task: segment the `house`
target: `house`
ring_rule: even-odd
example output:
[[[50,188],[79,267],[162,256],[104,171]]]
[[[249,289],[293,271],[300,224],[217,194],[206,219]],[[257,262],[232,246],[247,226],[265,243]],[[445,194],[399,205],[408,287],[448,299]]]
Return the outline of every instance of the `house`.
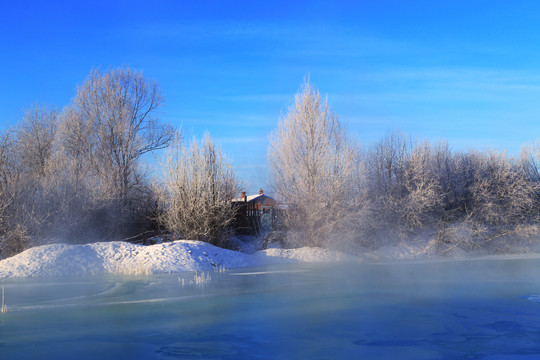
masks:
[[[258,194],[247,196],[245,191],[242,192],[240,198],[232,199],[232,204],[237,210],[235,221],[235,226],[237,234],[244,234],[257,236],[261,234],[270,231],[274,224],[278,211],[279,205],[277,201],[270,197],[264,194],[263,189],[260,189]]]

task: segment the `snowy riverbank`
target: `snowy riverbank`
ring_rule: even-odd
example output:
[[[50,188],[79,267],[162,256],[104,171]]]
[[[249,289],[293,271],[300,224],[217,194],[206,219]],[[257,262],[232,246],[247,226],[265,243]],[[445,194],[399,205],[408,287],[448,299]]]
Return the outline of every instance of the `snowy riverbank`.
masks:
[[[61,276],[78,276],[102,274],[146,274],[173,273],[187,271],[208,271],[246,267],[253,267],[284,263],[357,262],[383,262],[401,260],[442,260],[472,258],[540,257],[540,248],[534,244],[526,248],[521,248],[512,255],[495,255],[479,252],[473,254],[455,250],[449,257],[437,255],[434,243],[429,242],[403,243],[382,247],[375,251],[361,251],[358,255],[327,249],[306,247],[294,249],[269,249],[247,253],[223,249],[201,241],[180,240],[147,246],[121,242],[100,242],[82,245],[52,244],[31,248],[15,256],[0,261],[0,278],[52,277]]]
[[[0,278],[20,278],[24,277],[90,275],[104,273],[129,274],[146,274],[188,271],[207,271],[223,268],[253,267],[280,263],[307,262],[359,261],[359,258],[338,251],[316,248],[282,249],[268,249],[250,254],[218,248],[205,242],[182,240],[148,246],[138,245],[122,242],[101,242],[84,245],[75,245],[57,244],[41,246],[29,249],[13,257],[0,261]]]

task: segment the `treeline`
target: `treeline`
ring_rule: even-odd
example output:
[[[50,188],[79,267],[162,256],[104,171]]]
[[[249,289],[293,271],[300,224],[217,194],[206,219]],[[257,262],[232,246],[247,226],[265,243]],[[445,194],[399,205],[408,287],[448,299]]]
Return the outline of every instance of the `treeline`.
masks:
[[[384,233],[383,229],[405,239],[421,234],[435,240],[440,250],[444,252],[459,247],[466,250],[481,248],[497,251],[515,249],[539,233],[538,225],[540,205],[540,179],[534,156],[526,152],[518,159],[496,152],[451,152],[447,144],[414,143],[399,134],[391,134],[367,152],[365,162],[366,173],[365,186],[366,214],[363,223],[367,233]]]
[[[35,105],[28,109],[18,125],[0,134],[0,258],[8,257],[36,245],[58,242],[83,243],[95,241],[124,240],[135,241],[166,232],[174,237],[201,240],[217,245],[230,247],[234,211],[231,207],[231,200],[239,192],[239,184],[228,161],[208,134],[200,143],[195,138],[186,146],[179,131],[168,125],[160,123],[156,115],[164,100],[157,83],[130,69],[114,69],[106,71],[93,70],[76,92],[70,104],[61,111],[44,106]],[[164,174],[159,181],[150,181],[142,161],[144,154],[167,148],[162,166]]]
[[[159,122],[156,113],[163,101],[158,84],[127,68],[104,71],[94,70],[77,89],[71,103],[62,110],[39,105],[31,106],[17,126],[0,133],[0,257],[8,257],[31,246],[54,242],[77,242],[140,239],[165,231],[176,237],[204,241],[230,248],[235,214],[230,201],[239,194],[240,185],[229,162],[210,136],[185,143],[177,130]],[[346,130],[316,89],[307,81],[271,138],[268,156],[271,186],[277,199],[288,206],[281,214],[281,236],[287,246],[358,246],[372,248],[398,241],[431,240],[442,254],[458,248],[466,250],[484,248],[490,251],[507,251],[539,236],[540,177],[534,152],[524,151],[519,159],[495,152],[453,152],[446,143],[436,144],[417,142],[398,132],[391,133],[369,148],[363,148]],[[162,163],[163,176],[151,182],[141,160],[144,155],[167,147]]]
[[[524,150],[518,159],[502,153],[488,151],[453,152],[446,143],[417,142],[398,132],[391,133],[369,148],[363,149],[351,138],[315,88],[307,81],[276,131],[272,134],[269,155],[272,182],[277,195],[289,205],[289,210],[283,214],[287,240],[290,246],[308,245],[325,246],[352,244],[368,247],[377,247],[393,242],[420,239],[434,242],[434,247],[443,254],[458,248],[466,250],[483,248],[489,251],[506,251],[518,247],[539,235],[540,193],[540,176],[535,155],[529,150]]]

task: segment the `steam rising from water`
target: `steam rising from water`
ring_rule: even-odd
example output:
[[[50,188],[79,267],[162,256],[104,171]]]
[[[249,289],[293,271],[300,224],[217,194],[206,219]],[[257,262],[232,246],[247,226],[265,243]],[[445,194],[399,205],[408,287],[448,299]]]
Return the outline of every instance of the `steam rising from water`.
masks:
[[[136,348],[140,356],[159,358],[165,354],[180,354],[188,358],[214,351],[216,357],[247,358],[259,353],[264,358],[361,357],[391,358],[398,352],[403,359],[430,359],[434,357],[465,358],[470,355],[489,357],[505,354],[536,354],[540,320],[539,287],[540,258],[531,256],[511,257],[507,256],[469,260],[407,261],[372,264],[298,264],[219,272],[168,274],[145,276],[108,276],[69,280],[5,280],[3,285],[9,300],[8,312],[1,317],[2,354],[13,358],[24,357],[29,334],[21,324],[32,323],[32,332],[41,334],[31,351],[51,357],[57,349],[49,344],[61,344],[64,356],[76,355],[83,347],[92,356],[103,355],[107,359]],[[196,276],[204,280],[204,287],[195,282]],[[56,330],[48,332],[53,323]],[[95,339],[105,339],[106,344]]]

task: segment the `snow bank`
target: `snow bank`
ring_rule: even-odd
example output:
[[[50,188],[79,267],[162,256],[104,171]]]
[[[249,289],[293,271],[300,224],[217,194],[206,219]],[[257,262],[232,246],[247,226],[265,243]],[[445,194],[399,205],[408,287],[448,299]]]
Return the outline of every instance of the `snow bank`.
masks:
[[[377,250],[353,249],[347,253],[335,250],[309,247],[294,249],[283,249],[275,248],[258,251],[242,252],[227,250],[199,241],[180,240],[173,242],[166,242],[149,246],[137,245],[124,242],[103,242],[84,245],[70,245],[62,244],[46,245],[29,249],[13,257],[0,261],[0,278],[48,277],[61,276],[76,276],[108,273],[119,274],[143,274],[172,273],[186,271],[205,271],[246,267],[255,267],[282,263],[353,262],[374,262],[381,263],[398,260],[426,260],[449,259],[437,254],[435,243],[422,241],[400,243],[381,247]],[[454,252],[449,257],[455,259],[486,257],[484,253],[477,254]],[[523,251],[540,258],[540,247],[531,247]]]
[[[204,242],[183,240],[147,246],[139,245],[122,242],[105,242],[82,245],[70,245],[62,244],[46,245],[32,248],[10,258],[0,261],[0,278],[11,278],[49,276],[74,276],[106,273],[127,274],[146,274],[188,271],[206,271],[222,268],[252,267],[279,263],[308,262],[356,261],[360,259],[337,251],[317,248],[283,249],[269,249],[251,254],[228,250],[216,247]]]

